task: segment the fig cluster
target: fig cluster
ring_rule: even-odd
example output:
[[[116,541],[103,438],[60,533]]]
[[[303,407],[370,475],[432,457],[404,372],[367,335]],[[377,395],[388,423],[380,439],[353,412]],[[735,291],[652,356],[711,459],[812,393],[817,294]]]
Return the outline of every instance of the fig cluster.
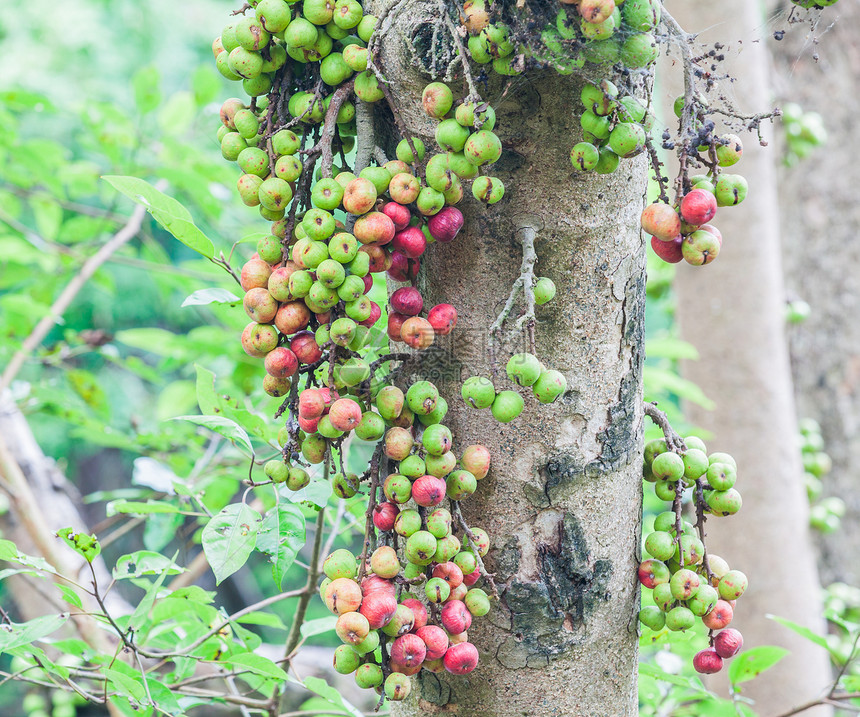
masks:
[[[659,498],[672,503],[673,509],[656,515],[653,531],[645,537],[644,550],[651,556],[640,564],[637,575],[641,584],[651,590],[654,604],[642,608],[639,615],[641,623],[655,631],[665,629],[683,631],[693,628],[699,618],[709,631],[711,647],[696,654],[693,668],[702,673],[714,673],[722,668],[723,660],[735,655],[742,648],[742,637],[736,629],[726,630],[732,620],[737,598],[742,596],[748,585],[746,576],[717,555],[708,554],[704,542],[704,522],[707,515],[726,516],[736,513],[741,508],[741,496],[734,487],[737,476],[736,461],[727,453],[707,454],[705,444],[695,436],[683,439],[687,447],[683,455],[670,450],[664,439],[651,441],[646,447],[643,471],[645,480],[655,484],[655,492]],[[681,512],[683,496],[688,487],[692,489],[692,499],[697,515],[696,526],[685,520]]]
[[[810,505],[810,526],[826,534],[834,532],[840,528],[842,519],[846,512],[846,506],[843,500],[836,496],[822,497],[823,489],[823,478],[832,470],[832,459],[824,450],[824,441],[820,426],[815,420],[807,418],[800,421],[800,435],[805,484]]]
[[[584,107],[579,119],[583,134],[583,141],[576,144],[571,151],[570,158],[575,169],[587,172],[593,171],[599,174],[610,174],[616,170],[621,158],[632,158],[644,151],[655,119],[653,113],[635,96],[628,94],[622,96],[615,84],[607,79],[595,84],[586,84],[581,91],[581,100]]]
[[[412,431],[395,425],[385,435],[384,455],[398,464],[396,472],[389,473],[381,484],[385,500],[374,505],[371,520],[380,537],[380,545],[365,559],[340,548],[326,558],[320,594],[331,611],[339,616],[335,629],[343,644],[335,650],[334,668],[342,674],[354,673],[358,686],[375,689],[391,700],[403,700],[412,689],[408,677],[424,669],[462,675],[474,671],[479,659],[477,648],[467,640],[473,618],[485,616],[491,608],[489,595],[475,584],[482,578],[478,560],[487,554],[490,544],[487,533],[479,528],[456,527],[451,511],[444,507],[445,500],[460,501],[473,493],[479,480],[486,476],[490,466],[490,453],[483,444],[468,445],[458,457],[452,452],[451,432],[437,421]],[[424,381],[412,384],[405,394],[390,385],[380,391],[380,410],[387,413],[407,411],[419,416],[433,415],[440,399],[431,383]],[[402,547],[400,556],[393,546],[396,535]]]
[[[547,368],[536,356],[530,353],[518,353],[511,357],[506,366],[507,377],[513,382],[522,387],[530,387],[534,396],[540,403],[547,404],[552,403],[567,390],[566,378],[561,372]],[[524,399],[518,392],[511,390],[498,391],[490,379],[480,376],[473,376],[465,380],[461,388],[461,395],[466,405],[475,409],[491,409],[492,414],[497,421],[504,423],[511,422],[521,414],[525,405]]]
[[[653,33],[661,18],[661,4],[655,0],[562,0],[553,21],[538,27],[539,42],[531,41],[535,28],[521,37],[516,29],[493,16],[491,0],[466,0],[463,10],[463,25],[469,34],[468,53],[477,64],[488,65],[499,75],[518,75],[531,63],[551,66],[561,74],[570,74],[585,67],[586,63],[609,66],[621,62],[626,68],[639,69],[650,66],[658,56],[658,43]]]

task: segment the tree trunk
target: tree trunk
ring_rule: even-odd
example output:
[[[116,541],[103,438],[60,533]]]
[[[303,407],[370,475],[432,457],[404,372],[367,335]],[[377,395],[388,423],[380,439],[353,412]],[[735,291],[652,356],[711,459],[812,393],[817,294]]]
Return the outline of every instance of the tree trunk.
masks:
[[[688,415],[693,423],[714,434],[708,448],[733,454],[739,465],[738,487],[745,502],[738,516],[712,519],[708,524],[709,547],[750,577],[750,587],[738,603],[733,626],[743,631],[746,647],[777,644],[792,651],[788,657],[742,690],[755,700],[758,714],[774,715],[816,696],[831,680],[827,654],[765,616],[771,612],[821,632],[824,628],[815,558],[808,532],[808,505],[803,484],[790,370],[784,331],[784,291],[781,272],[774,148],[762,148],[750,135],[744,138],[745,154],[737,170],[749,180],[749,197],[741,206],[719,210],[714,221],[725,237],[720,258],[705,268],[680,267],[675,280],[681,336],[699,349],[701,360],[684,363],[683,372],[717,402],[713,413],[691,406]],[[721,2],[671,3],[678,20],[689,32],[712,27],[699,38],[702,43],[724,42],[729,60],[720,70],[739,79],[732,87],[741,112],[766,111],[771,93],[767,69],[769,61],[764,43],[755,41],[763,22],[759,5],[748,0]],[[823,708],[814,714],[829,714],[829,708]]]
[[[463,507],[468,524],[488,529],[493,546],[486,562],[495,574],[501,596],[488,617],[475,620],[469,634],[482,658],[476,672],[464,677],[422,672],[407,703],[391,707],[396,715],[457,713],[477,717],[581,715],[590,717],[636,715],[637,591],[636,570],[640,533],[642,436],[641,379],[644,306],[644,246],[637,226],[646,183],[645,158],[623,161],[617,173],[609,176],[573,174],[568,155],[574,139],[571,110],[579,105],[579,81],[549,73],[536,73],[512,80],[517,88],[499,99],[503,85],[487,93],[498,114],[497,127],[506,151],[491,171],[506,183],[506,199],[486,210],[469,197],[462,204],[466,227],[451,245],[435,245],[426,258],[425,305],[449,302],[459,310],[459,326],[431,360],[445,359],[437,378],[450,406],[447,420],[460,447],[479,441],[491,448],[494,467]],[[467,410],[459,395],[460,380],[472,375],[492,376],[486,337],[520,271],[521,249],[516,227],[525,214],[537,217],[537,274],[551,277],[558,288],[556,300],[538,310],[537,354],[547,367],[564,371],[569,389],[553,406],[539,405],[528,391],[525,412],[511,425],[498,424],[487,411]],[[413,0],[384,40],[383,65],[407,128],[432,143],[433,123],[421,111],[420,92],[429,79],[417,75],[405,41],[425,10],[428,18],[437,17],[436,3]],[[511,352],[528,350],[524,339],[510,350],[498,350],[497,390],[512,388],[503,368]]]
[[[808,33],[787,34],[784,42],[770,42],[774,60],[777,92],[784,98],[823,115],[829,136],[827,145],[792,169],[782,168],[779,173],[783,251],[788,292],[804,299],[813,307],[810,319],[790,331],[791,357],[799,415],[814,418],[821,424],[825,448],[833,460],[833,470],[824,479],[825,494],[839,496],[848,507],[839,532],[820,538],[822,574],[826,583],[838,581],[856,585],[860,582],[860,565],[855,557],[860,551],[860,491],[856,485],[860,455],[860,324],[855,320],[860,306],[860,244],[856,236],[860,218],[860,206],[855,197],[860,171],[849,150],[856,142],[856,118],[860,109],[860,49],[855,45],[860,28],[860,5],[843,2],[823,13],[819,36],[832,21],[836,21],[818,45],[810,46]],[[813,53],[820,55],[816,64]]]

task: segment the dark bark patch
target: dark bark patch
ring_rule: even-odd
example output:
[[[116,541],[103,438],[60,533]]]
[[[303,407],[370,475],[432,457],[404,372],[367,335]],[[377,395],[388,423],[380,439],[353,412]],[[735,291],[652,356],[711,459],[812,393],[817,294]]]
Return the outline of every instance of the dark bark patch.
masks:
[[[610,560],[594,560],[588,547],[584,531],[574,514],[551,510],[538,514],[534,521],[534,545],[522,546],[522,536],[512,536],[498,553],[497,575],[507,583],[502,598],[510,616],[512,636],[499,647],[496,659],[510,667],[543,667],[551,660],[562,656],[573,646],[584,642],[588,619],[600,605],[609,599],[608,586],[613,568]],[[536,561],[529,569],[536,570],[537,578],[521,576],[518,572],[522,565]]]

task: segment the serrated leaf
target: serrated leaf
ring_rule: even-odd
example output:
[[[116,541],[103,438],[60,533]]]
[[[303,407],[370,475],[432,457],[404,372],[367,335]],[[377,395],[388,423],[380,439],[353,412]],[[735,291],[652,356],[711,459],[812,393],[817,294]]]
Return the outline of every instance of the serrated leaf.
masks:
[[[272,661],[260,655],[249,652],[236,654],[224,659],[225,662],[235,667],[242,668],[260,676],[283,681],[287,679],[287,673]]]
[[[300,631],[303,638],[308,638],[317,635],[326,633],[334,630],[338,617],[332,616],[323,617],[305,621],[302,625]]]
[[[206,428],[232,441],[239,443],[247,449],[250,455],[254,455],[253,448],[249,437],[246,431],[234,421],[228,418],[221,416],[205,416],[188,415],[175,417],[169,420],[184,420]]]
[[[195,291],[182,302],[181,307],[198,305],[219,304],[224,304],[235,305],[242,300],[227,290],[219,288],[208,288]]]
[[[262,518],[259,513],[243,503],[239,503],[227,506],[209,520],[202,533],[202,544],[204,552],[216,578],[217,585],[241,568],[247,560],[255,546]]]
[[[207,415],[212,415],[221,412],[220,402],[214,388],[215,382],[215,374],[211,371],[195,363],[196,377],[196,394],[199,408],[202,414]]]
[[[734,686],[753,679],[775,665],[790,652],[784,648],[773,646],[761,646],[742,652],[732,660],[728,673],[729,680]]]
[[[144,575],[151,575],[158,574],[164,571],[171,575],[182,573],[184,569],[165,556],[156,552],[143,550],[124,555],[118,558],[112,574],[115,579],[123,579],[140,577]]]
[[[272,563],[272,575],[276,586],[280,591],[285,573],[293,563],[298,552],[303,547],[306,538],[305,523],[304,517],[297,506],[284,502],[280,502],[268,511],[261,526],[256,546],[259,551],[267,555]]]
[[[57,536],[61,538],[70,547],[83,557],[90,563],[101,553],[101,547],[95,534],[89,535],[82,533],[75,533],[72,528],[65,528],[57,531]]]
[[[58,615],[45,615],[20,624],[10,623],[0,625],[0,653],[7,652],[15,648],[28,645],[49,635],[61,627],[67,620],[69,616],[66,612]]]

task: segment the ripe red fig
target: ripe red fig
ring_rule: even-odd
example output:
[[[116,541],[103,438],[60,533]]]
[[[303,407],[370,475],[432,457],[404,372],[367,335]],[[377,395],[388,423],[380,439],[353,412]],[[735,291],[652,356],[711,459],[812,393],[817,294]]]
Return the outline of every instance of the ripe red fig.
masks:
[[[301,364],[310,364],[319,360],[322,356],[322,352],[317,344],[313,333],[308,331],[300,333],[293,337],[290,342],[290,347]]]
[[[316,433],[318,426],[321,417],[310,418],[306,418],[300,415],[298,418],[298,423],[301,430],[308,434]]]
[[[307,327],[311,317],[311,312],[303,301],[293,301],[282,304],[278,310],[274,320],[274,324],[282,334],[287,335],[293,334]]]
[[[359,612],[366,617],[370,625],[371,629],[380,629],[390,621],[396,612],[398,604],[396,598],[391,594],[379,590],[369,594],[365,593]]]
[[[422,665],[412,666],[407,666],[392,660],[389,665],[392,671],[392,672],[410,676],[417,674],[422,669]]]
[[[391,660],[401,665],[408,667],[414,667],[419,665],[424,661],[426,654],[426,646],[422,639],[416,634],[407,633],[396,638],[392,643],[390,654]]]
[[[417,316],[421,311],[423,307],[423,299],[419,291],[413,287],[402,287],[394,292],[389,300],[392,308],[395,312],[409,316]]]
[[[443,629],[435,625],[427,625],[417,629],[415,634],[422,639],[426,647],[426,654],[425,659],[430,660],[435,660],[443,657],[449,646],[449,641],[448,636]]]
[[[325,400],[321,393],[317,389],[309,388],[302,391],[299,395],[299,416],[307,418],[317,418],[323,415],[325,408]]]
[[[279,347],[268,353],[264,363],[266,372],[272,376],[282,378],[291,376],[296,373],[298,366],[298,361],[294,353],[289,349],[285,347]]]
[[[715,195],[704,189],[694,189],[685,195],[681,202],[680,210],[682,219],[689,224],[698,226],[708,222],[714,217],[717,209],[717,201]]]
[[[679,236],[670,241],[663,241],[654,235],[651,239],[651,246],[657,256],[668,263],[679,263],[683,258],[683,237]]]
[[[393,582],[375,575],[372,575],[361,581],[361,589],[365,599],[374,594],[379,593],[393,597],[396,595],[396,587]]]
[[[278,303],[266,288],[252,288],[245,295],[243,299],[243,305],[247,315],[255,322],[264,324],[268,323],[272,323],[278,310]]]
[[[341,431],[349,431],[355,428],[360,422],[362,417],[362,413],[360,405],[352,399],[346,398],[335,400],[330,409],[328,415],[334,428]]]
[[[407,227],[407,228],[395,234],[392,243],[393,249],[399,251],[411,259],[416,259],[422,255],[426,249],[427,241],[423,233],[419,227]]]
[[[702,618],[703,623],[711,630],[720,630],[728,626],[731,622],[733,618],[733,609],[730,603],[724,600],[718,600],[714,608]]]
[[[396,230],[394,222],[387,214],[380,212],[373,211],[364,215],[357,220],[353,228],[353,233],[357,240],[362,244],[376,244],[381,246],[391,242],[395,235]]]
[[[460,600],[450,600],[444,604],[441,613],[441,619],[443,628],[452,635],[464,632],[471,626],[472,616],[465,604]]]
[[[411,317],[395,312],[391,312],[388,314],[387,333],[390,340],[395,341],[402,342],[401,332],[403,323]]]
[[[470,587],[474,585],[481,577],[479,568],[476,568],[473,572],[468,574],[464,575],[463,581],[463,585]]]
[[[645,232],[654,236],[663,241],[670,241],[679,236],[681,227],[680,219],[676,211],[668,204],[661,202],[649,204],[643,211],[640,218],[641,226]]]
[[[743,647],[743,638],[741,633],[737,630],[733,628],[727,628],[718,633],[713,644],[714,649],[719,656],[723,658],[730,658],[736,655]]]
[[[371,312],[369,317],[363,321],[359,322],[359,325],[364,326],[369,328],[373,326],[379,319],[381,315],[381,309],[376,302],[370,301],[371,308]]]
[[[447,206],[428,220],[428,227],[431,234],[437,241],[444,243],[450,242],[455,238],[462,228],[464,224],[464,218],[461,211],[455,207]]]
[[[446,670],[451,673],[461,675],[466,674],[474,670],[478,663],[479,657],[477,649],[471,642],[464,642],[463,643],[452,645],[446,652],[443,659],[444,665]]]
[[[242,287],[246,292],[254,288],[267,288],[268,281],[272,271],[271,266],[261,259],[257,258],[248,261],[242,268],[240,278],[240,283]]]
[[[410,260],[404,253],[394,250],[391,254],[391,266],[388,270],[388,274],[395,280],[401,282],[407,282],[416,278],[418,274],[420,263],[418,260]]]
[[[447,304],[439,304],[430,309],[427,319],[433,328],[436,335],[448,335],[456,325],[457,321],[457,312],[454,306]]]
[[[697,653],[693,660],[694,669],[701,674],[714,674],[720,671],[723,665],[723,660],[714,649],[708,648]]]
[[[401,327],[401,337],[402,341],[412,348],[422,350],[433,344],[435,335],[432,325],[427,320],[417,316],[413,316],[406,320]]]
[[[446,482],[439,478],[429,475],[424,475],[416,480],[412,486],[412,498],[419,506],[426,507],[432,507],[438,505],[444,500],[446,493]]]
[[[358,584],[353,580],[349,578],[337,578],[327,585],[324,592],[324,602],[331,612],[340,615],[345,613],[357,611],[362,601],[362,591]]]
[[[375,526],[378,530],[386,532],[394,529],[394,522],[399,511],[397,507],[394,503],[386,502],[375,505],[373,512],[373,521]]]
[[[428,615],[425,606],[418,600],[410,597],[409,599],[403,600],[401,604],[410,608],[412,611],[414,617],[412,631],[415,632],[428,624]]]
[[[411,217],[411,213],[407,206],[394,202],[387,202],[382,207],[382,212],[392,220],[397,231],[401,231],[408,227]]]
[[[461,569],[454,562],[445,562],[437,565],[433,570],[432,577],[436,577],[441,578],[447,582],[452,589],[463,583],[464,577]]]

